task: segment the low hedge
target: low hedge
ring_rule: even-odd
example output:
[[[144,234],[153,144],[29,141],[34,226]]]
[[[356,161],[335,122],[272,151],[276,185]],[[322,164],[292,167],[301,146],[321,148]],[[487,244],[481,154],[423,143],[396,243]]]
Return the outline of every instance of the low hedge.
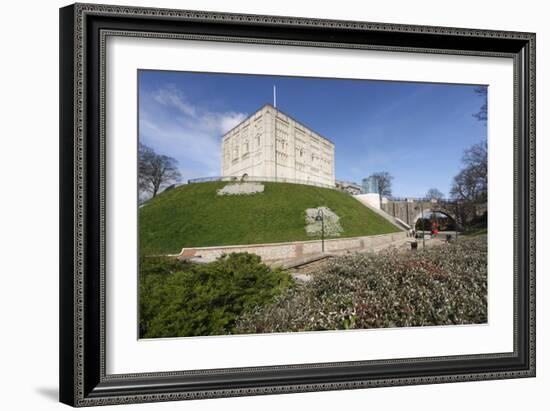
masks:
[[[376,254],[355,254],[336,258],[314,275],[311,281],[288,289],[271,304],[257,307],[253,310],[243,314],[235,326],[236,333],[260,333],[346,329],[487,323],[487,236],[481,235],[473,238],[460,238],[458,242],[428,249],[404,253],[391,250]]]

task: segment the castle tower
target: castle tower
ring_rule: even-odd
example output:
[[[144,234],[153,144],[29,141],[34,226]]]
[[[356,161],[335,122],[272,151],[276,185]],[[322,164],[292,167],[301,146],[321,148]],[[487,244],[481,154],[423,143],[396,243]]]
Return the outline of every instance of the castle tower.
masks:
[[[226,133],[222,138],[221,171],[222,176],[251,177],[268,180],[273,178],[279,181],[283,179],[296,180],[305,184],[319,184],[331,186],[335,186],[334,157],[334,143],[285,114],[270,104],[266,104],[242,122]]]

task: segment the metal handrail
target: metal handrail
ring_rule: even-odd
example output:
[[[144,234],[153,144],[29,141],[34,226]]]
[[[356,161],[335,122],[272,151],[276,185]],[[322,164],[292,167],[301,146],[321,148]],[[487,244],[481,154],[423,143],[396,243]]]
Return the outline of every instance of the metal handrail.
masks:
[[[277,177],[270,177],[248,176],[244,178],[233,176],[214,176],[212,177],[206,177],[190,179],[188,180],[188,184],[222,181],[233,182],[278,182],[296,184],[301,184],[315,186],[325,188],[334,189],[340,191],[345,192],[347,191],[339,189],[335,186],[330,185],[311,181],[307,180],[296,179]]]
[[[422,197],[390,197],[386,199],[389,201],[395,201],[404,202],[408,201],[417,202],[425,202],[444,203],[456,203],[456,200],[448,199],[442,198],[444,199],[434,199]]]

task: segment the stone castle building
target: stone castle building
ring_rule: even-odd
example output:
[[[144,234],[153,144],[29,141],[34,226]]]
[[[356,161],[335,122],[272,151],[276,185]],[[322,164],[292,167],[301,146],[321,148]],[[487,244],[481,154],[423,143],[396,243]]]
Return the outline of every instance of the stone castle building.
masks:
[[[285,179],[294,180],[308,184],[320,184],[335,187],[335,178],[334,143],[285,114],[270,104],[266,104],[242,122],[222,136],[221,166],[222,176],[261,178],[269,179],[274,178],[280,181]]]
[[[344,191],[352,195],[358,195],[362,193],[363,191],[361,186],[353,182],[349,181],[340,181],[336,180],[336,186],[339,190]]]

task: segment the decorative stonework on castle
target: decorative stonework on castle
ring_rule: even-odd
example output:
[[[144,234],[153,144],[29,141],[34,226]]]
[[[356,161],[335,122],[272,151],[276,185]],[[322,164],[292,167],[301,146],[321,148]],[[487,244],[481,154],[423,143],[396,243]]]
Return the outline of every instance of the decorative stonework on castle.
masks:
[[[264,192],[264,185],[260,183],[252,182],[246,182],[242,183],[237,183],[229,184],[225,186],[221,189],[217,190],[217,196],[232,195],[251,195]]]
[[[222,138],[221,167],[222,176],[233,176],[244,180],[248,177],[283,180],[283,179],[296,180],[305,184],[320,184],[335,187],[334,143],[285,114],[270,104],[267,104],[261,108],[227,133]]]

